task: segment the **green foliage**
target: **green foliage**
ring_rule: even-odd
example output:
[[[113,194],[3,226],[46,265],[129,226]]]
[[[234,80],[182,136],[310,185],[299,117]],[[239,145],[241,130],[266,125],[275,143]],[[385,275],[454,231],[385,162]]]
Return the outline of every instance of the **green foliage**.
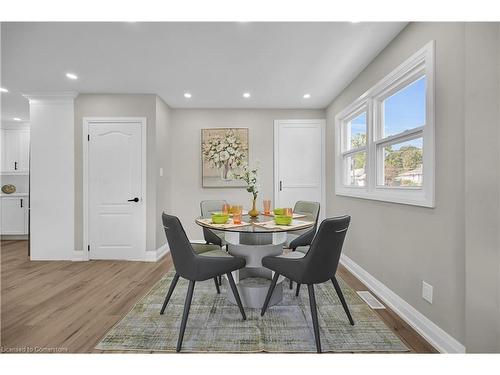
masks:
[[[353,160],[354,158],[354,169],[360,169],[365,168],[366,158],[366,154],[364,151],[363,153],[359,153],[354,155]],[[351,144],[352,148],[356,148],[361,147],[366,145],[366,134],[356,134],[351,140]]]
[[[242,168],[242,172],[234,175],[234,178],[242,180],[247,184],[246,190],[253,195],[253,198],[256,199],[258,194],[259,186],[257,179],[258,171],[259,167],[252,169],[245,163],[244,163]]]
[[[402,173],[416,169],[422,164],[422,151],[420,148],[409,145],[400,147],[398,150],[394,150],[391,146],[385,147],[385,171],[384,171],[386,183],[390,185],[394,183],[396,177]],[[366,152],[361,152],[353,155],[354,165],[354,169],[364,169],[366,161]],[[354,148],[362,147],[366,145],[366,134],[357,134],[351,138],[351,147]],[[409,180],[402,182],[407,186],[416,186],[417,184]]]
[[[414,146],[403,146],[398,150],[393,150],[391,145],[390,147],[385,147],[385,177],[386,183],[394,181],[395,177],[404,172],[416,169],[422,164],[422,150]],[[410,181],[404,185],[413,185]]]

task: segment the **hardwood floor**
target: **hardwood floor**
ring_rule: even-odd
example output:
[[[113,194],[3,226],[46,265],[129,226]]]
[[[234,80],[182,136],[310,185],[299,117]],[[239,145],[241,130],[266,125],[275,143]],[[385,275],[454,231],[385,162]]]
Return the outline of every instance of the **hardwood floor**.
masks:
[[[113,325],[121,319],[143,295],[145,295],[172,265],[169,255],[157,263],[113,261],[68,262],[64,261],[29,261],[27,254],[27,241],[1,241],[1,331],[0,342],[4,352],[24,350],[27,346],[30,350],[49,352],[96,352],[94,347]],[[375,311],[383,320],[404,342],[414,352],[423,354],[437,351],[394,313],[389,309]],[[358,291],[368,289],[342,266],[339,271],[340,276],[352,287]]]

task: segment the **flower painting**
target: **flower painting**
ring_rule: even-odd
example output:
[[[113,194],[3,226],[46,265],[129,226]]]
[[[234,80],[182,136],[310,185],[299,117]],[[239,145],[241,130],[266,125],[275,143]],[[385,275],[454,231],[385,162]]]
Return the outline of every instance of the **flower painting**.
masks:
[[[202,129],[201,141],[202,143],[202,187],[245,187],[246,185],[242,180],[235,177],[241,172],[243,166],[248,164],[248,128],[219,128],[217,129]]]

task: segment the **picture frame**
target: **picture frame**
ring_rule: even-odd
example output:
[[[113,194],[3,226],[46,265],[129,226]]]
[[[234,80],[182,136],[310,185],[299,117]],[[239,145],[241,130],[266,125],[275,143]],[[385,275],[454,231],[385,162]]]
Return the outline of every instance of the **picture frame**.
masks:
[[[249,163],[249,128],[211,128],[201,129],[201,140],[202,188],[242,188],[246,187],[245,182],[234,177],[235,174],[240,172],[242,166]]]

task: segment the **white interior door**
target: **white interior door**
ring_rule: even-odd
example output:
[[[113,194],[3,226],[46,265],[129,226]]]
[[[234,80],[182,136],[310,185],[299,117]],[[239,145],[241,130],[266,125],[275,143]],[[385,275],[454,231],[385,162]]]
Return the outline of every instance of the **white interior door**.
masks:
[[[293,207],[296,201],[303,200],[320,202],[321,206],[320,218],[324,218],[325,206],[325,147],[324,143],[325,131],[325,120],[276,120],[274,131],[274,153],[275,169],[274,173],[275,191],[274,207]]]
[[[95,122],[89,121],[88,126],[88,231],[89,258],[94,259],[112,259],[143,260],[145,250],[145,206],[143,186],[143,136],[142,127],[146,125],[138,121],[123,121]]]

